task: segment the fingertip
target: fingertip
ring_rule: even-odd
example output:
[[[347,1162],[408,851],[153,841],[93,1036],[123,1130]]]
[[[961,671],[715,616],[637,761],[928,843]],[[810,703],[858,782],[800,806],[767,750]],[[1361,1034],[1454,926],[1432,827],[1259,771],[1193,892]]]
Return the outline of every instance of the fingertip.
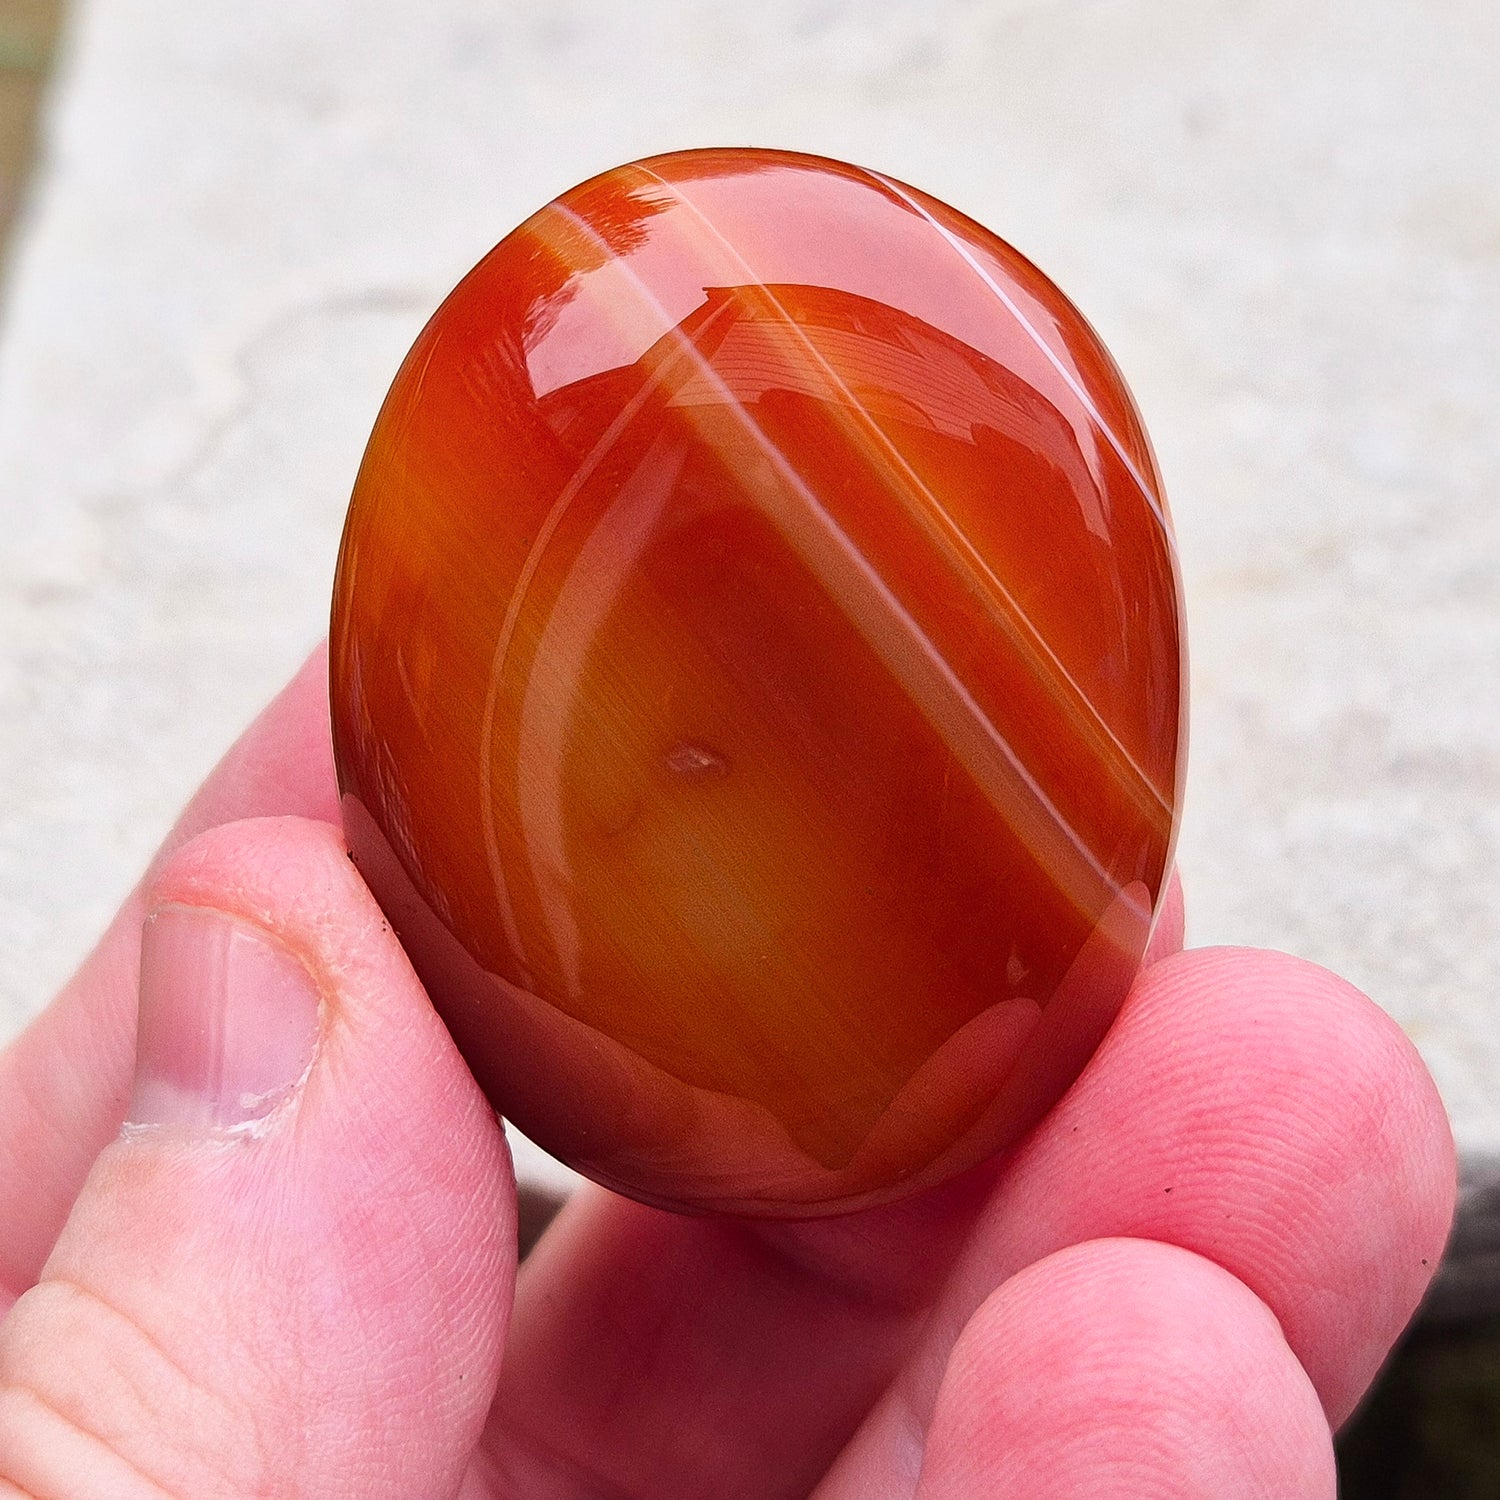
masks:
[[[1198,1046],[1183,1057],[1185,1066],[1207,1078],[1237,1078],[1244,1126],[1269,1140],[1295,1123],[1318,1172],[1341,1190],[1335,1203],[1353,1217],[1361,1206],[1408,1245],[1411,1279],[1401,1299],[1414,1309],[1447,1238],[1457,1200],[1457,1158],[1450,1121],[1434,1080],[1414,1043],[1390,1015],[1348,980],[1315,962],[1274,950],[1221,947],[1183,952],[1151,978],[1142,1012],[1143,1031],[1156,1024],[1194,1033]]]
[[[428,999],[397,937],[355,868],[340,829],[318,820],[288,816],[243,820],[207,829],[176,851],[151,882],[151,910],[205,908],[264,930],[305,965],[324,998],[316,1063],[303,1084],[297,1111],[302,1129],[326,1126],[347,1136],[353,1158],[367,1158],[389,1140],[403,1153],[421,1149],[430,1154],[435,1171],[454,1160],[460,1148],[489,1154],[488,1171],[503,1178],[508,1190],[504,1212],[514,1215],[509,1160],[499,1125]],[[392,1132],[391,1116],[402,1116],[403,1130]]]
[[[245,917],[300,929],[305,925],[304,915],[314,902],[325,910],[339,908],[366,916],[372,902],[354,870],[340,829],[329,821],[296,815],[250,818],[218,824],[199,832],[171,852],[148,881],[147,908],[173,903],[216,906]]]
[[[515,1200],[508,1153],[498,1124],[431,1008],[387,923],[348,860],[338,830],[316,820],[282,817],[219,825],[188,842],[163,864],[148,888],[156,928],[143,974],[143,1119],[100,1155],[39,1278],[0,1327],[0,1387],[40,1393],[46,1410],[76,1415],[116,1455],[172,1493],[208,1493],[206,1474],[239,1492],[401,1494],[455,1487],[477,1441],[497,1379],[515,1269]],[[0,1388],[0,1469],[14,1452],[49,1494],[68,1471],[33,1404]],[[263,1433],[292,1435],[268,1452]]]
[[[1055,1500],[1091,1500],[1100,1495],[1211,1495],[1216,1500],[1317,1500],[1336,1491],[1330,1436],[1315,1393],[1267,1309],[1229,1273],[1188,1251],[1146,1241],[1103,1240],[1064,1249],[1019,1273],[990,1295],[970,1319],[949,1356],[928,1430],[918,1500],[954,1500],[979,1494],[1033,1500],[1041,1484]]]
[[[33,1282],[98,1152],[117,1135],[131,1094],[131,1067],[136,1038],[136,989],[142,924],[152,881],[188,839],[213,825],[267,813],[289,813],[337,824],[339,809],[329,730],[326,645],[318,646],[292,680],[231,748],[170,833],[144,880],[128,898],[95,949],[51,1005],[0,1056],[0,1089],[8,1106],[0,1115],[0,1220],[12,1228],[0,1247],[0,1306]]]
[[[324,993],[329,1021],[338,1022],[349,1013],[360,1021],[353,1040],[396,1026],[407,1048],[419,1041],[452,1048],[389,924],[355,867],[341,830],[326,821],[291,815],[245,819],[207,828],[174,851],[154,874],[147,888],[147,910],[206,907],[267,930],[306,964]]]
[[[1122,1233],[1181,1244],[1229,1268],[1273,1309],[1336,1423],[1351,1410],[1419,1302],[1445,1244],[1454,1206],[1456,1172],[1452,1136],[1436,1087],[1411,1042],[1385,1013],[1349,983],[1315,964],[1272,951],[1222,948],[1185,951],[1146,969],[1093,1066],[1039,1134],[1002,1201],[1001,1213],[1023,1242],[1048,1237],[1033,1255],[1073,1240]]]

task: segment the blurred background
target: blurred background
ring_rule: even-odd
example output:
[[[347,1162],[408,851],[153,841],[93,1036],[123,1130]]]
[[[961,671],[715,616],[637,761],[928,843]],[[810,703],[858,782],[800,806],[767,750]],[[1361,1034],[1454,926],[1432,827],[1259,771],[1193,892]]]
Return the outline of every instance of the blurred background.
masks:
[[[1189,606],[1193,707],[1189,793],[1180,853],[1192,941],[1280,946],[1336,968],[1376,997],[1415,1039],[1440,1083],[1477,1184],[1447,1289],[1344,1444],[1348,1496],[1493,1500],[1500,1492],[1500,1218],[1484,1189],[1500,1137],[1500,227],[1500,7],[1482,0],[767,0],[743,7],[692,0],[273,0],[214,7],[177,0],[0,0],[0,1040],[26,1021],[86,949],[197,781],[323,630],[342,511],[378,401],[418,328],[455,280],[515,223],[573,182],[630,157],[695,144],[771,144],[845,157],[911,181],[980,219],[1037,261],[1080,305],[1118,357],[1152,432],[1179,529]]]

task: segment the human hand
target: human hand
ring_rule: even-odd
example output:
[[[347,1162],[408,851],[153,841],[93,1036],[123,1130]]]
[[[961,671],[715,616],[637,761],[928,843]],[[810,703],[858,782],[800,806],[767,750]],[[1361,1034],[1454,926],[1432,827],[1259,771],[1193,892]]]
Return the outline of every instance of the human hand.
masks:
[[[1079,1083],[1017,1150],[935,1193],[847,1218],[789,1225],[678,1218],[590,1188],[575,1196],[516,1278],[514,1185],[503,1136],[340,843],[320,653],[227,756],[82,971],[0,1064],[0,1497],[439,1497],[516,1500],[808,1496],[831,1500],[1111,1497],[1333,1497],[1330,1427],[1347,1415],[1415,1306],[1440,1253],[1453,1205],[1452,1141],[1435,1090],[1410,1044],[1374,1005],[1326,971],[1278,954],[1240,950],[1183,952],[1177,891],[1122,1016]]]

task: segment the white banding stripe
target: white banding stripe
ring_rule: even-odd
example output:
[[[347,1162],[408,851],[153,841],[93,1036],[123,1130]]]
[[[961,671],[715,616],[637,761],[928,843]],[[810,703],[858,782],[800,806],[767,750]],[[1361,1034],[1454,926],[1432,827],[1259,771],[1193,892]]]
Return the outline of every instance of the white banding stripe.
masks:
[[[760,495],[764,510],[790,546],[823,584],[979,787],[1028,848],[1050,871],[1056,885],[1081,912],[1097,913],[1115,888],[1112,876],[1063,816],[939,651],[772,440],[727,387],[707,359],[674,322],[647,285],[632,273],[630,280],[638,295],[656,310],[676,350],[674,357],[693,361],[699,375],[721,393],[722,404],[801,504],[794,512],[782,509],[777,492]],[[535,558],[586,478],[643,402],[637,400],[611,424],[550,514],[551,526],[536,538],[531,552]],[[607,243],[580,217],[558,204],[552,206],[607,252]],[[504,653],[498,650],[485,717],[488,723],[495,705]],[[519,584],[508,617],[519,611],[525,585]],[[528,583],[537,565],[531,562],[522,575]],[[682,201],[670,184],[661,185]]]

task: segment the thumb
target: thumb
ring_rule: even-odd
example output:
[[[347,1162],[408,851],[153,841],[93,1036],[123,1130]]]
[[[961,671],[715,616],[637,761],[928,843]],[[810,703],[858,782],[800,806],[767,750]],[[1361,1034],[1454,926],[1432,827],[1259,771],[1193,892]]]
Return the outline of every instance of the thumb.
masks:
[[[215,828],[181,849],[157,878],[143,940],[136,1077],[130,1125],[99,1157],[41,1276],[0,1325],[0,1492],[72,1497],[437,1496],[457,1491],[493,1394],[514,1274],[514,1193],[504,1137],[330,826],[297,819],[266,819]]]

